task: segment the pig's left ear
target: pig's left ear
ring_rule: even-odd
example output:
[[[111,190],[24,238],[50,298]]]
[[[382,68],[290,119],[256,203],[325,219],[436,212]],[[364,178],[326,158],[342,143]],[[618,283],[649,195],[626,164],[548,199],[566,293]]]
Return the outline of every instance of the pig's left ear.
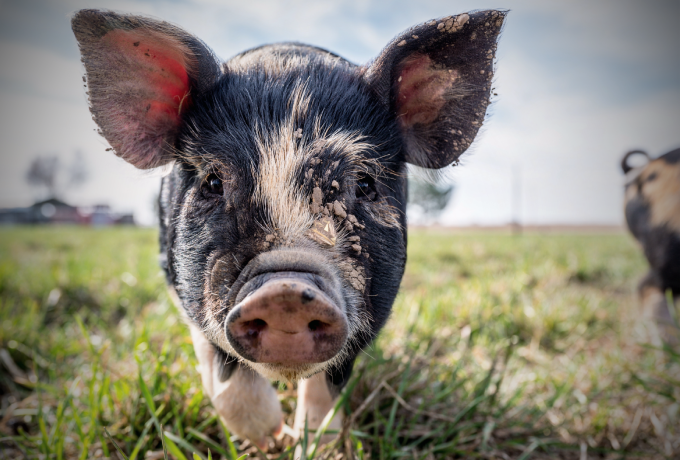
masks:
[[[393,40],[365,70],[365,78],[385,105],[396,115],[405,145],[406,162],[426,168],[441,168],[454,162],[471,144],[483,122],[490,95],[496,44],[506,13],[505,11],[479,11],[428,22],[410,29]]]
[[[169,23],[139,16],[125,15],[99,10],[81,10],[72,17],[72,25],[81,53],[86,72],[91,112],[103,135],[113,148],[116,154],[140,169],[152,168],[169,162],[174,158],[172,152],[177,134],[181,127],[183,115],[196,95],[211,87],[220,74],[220,67],[212,52],[197,38]]]

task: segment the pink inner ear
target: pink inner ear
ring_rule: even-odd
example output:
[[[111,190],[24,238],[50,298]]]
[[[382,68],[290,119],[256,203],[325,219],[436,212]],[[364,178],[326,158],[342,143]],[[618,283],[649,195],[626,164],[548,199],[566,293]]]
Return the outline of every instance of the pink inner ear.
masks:
[[[416,124],[429,124],[437,118],[446,101],[445,94],[459,75],[455,70],[435,69],[431,60],[428,55],[413,55],[403,61],[397,82],[397,112],[399,120],[403,127],[410,127]]]
[[[123,56],[127,63],[126,68],[116,69],[124,74],[120,77],[125,80],[126,91],[130,91],[129,97],[141,97],[133,103],[138,111],[145,113],[146,122],[153,127],[168,124],[179,126],[181,113],[191,104],[190,85],[187,70],[186,46],[171,38],[162,36],[146,29],[139,29],[128,31],[117,29],[106,34],[101,41],[110,46],[117,56]]]

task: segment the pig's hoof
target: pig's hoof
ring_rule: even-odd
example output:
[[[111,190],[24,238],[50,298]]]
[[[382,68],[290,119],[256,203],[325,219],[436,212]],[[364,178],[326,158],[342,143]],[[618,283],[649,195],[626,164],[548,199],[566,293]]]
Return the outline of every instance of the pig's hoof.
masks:
[[[273,431],[272,436],[277,440],[281,440],[286,433],[286,431],[283,427],[287,427],[282,419],[281,422],[279,426]]]
[[[258,438],[250,438],[251,442],[258,448],[263,452],[267,452],[269,444],[268,441],[268,435],[263,435]],[[284,428],[285,424],[282,418],[280,422],[273,431],[269,433],[274,439],[279,440],[283,438],[284,434]]]
[[[251,440],[255,446],[263,452],[267,452],[268,450],[267,436],[262,436],[259,440],[255,441],[256,440]]]

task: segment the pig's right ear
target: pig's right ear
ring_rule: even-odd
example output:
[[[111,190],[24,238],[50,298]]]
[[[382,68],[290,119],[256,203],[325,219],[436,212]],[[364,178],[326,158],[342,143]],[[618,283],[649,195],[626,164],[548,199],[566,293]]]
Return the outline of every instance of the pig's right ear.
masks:
[[[193,98],[213,85],[220,74],[220,66],[212,52],[198,39],[171,24],[143,17],[117,14],[109,11],[93,10],[81,10],[72,17],[72,28],[78,42],[86,72],[91,112],[103,135],[118,155],[138,168],[147,169],[165,164],[173,159],[171,152],[185,112],[191,106]]]
[[[467,13],[428,22],[410,29],[394,39],[364,71],[365,79],[383,103],[395,115],[403,139],[406,161],[425,168],[441,168],[455,162],[473,141],[484,120],[490,94],[496,43],[506,12],[490,10]]]
[[[643,155],[646,159],[647,164],[651,159],[646,151],[640,150],[633,150],[628,152],[624,156],[621,161],[621,167],[625,175],[631,170],[635,168],[635,166],[631,166],[628,162],[631,157],[637,155]]]

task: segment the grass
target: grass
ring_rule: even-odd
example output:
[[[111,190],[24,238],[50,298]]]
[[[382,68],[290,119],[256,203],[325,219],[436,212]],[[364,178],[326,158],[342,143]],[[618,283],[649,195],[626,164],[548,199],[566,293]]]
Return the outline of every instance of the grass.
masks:
[[[347,415],[337,443],[317,447],[315,433],[308,433],[298,442],[315,450],[312,457],[337,459],[446,458],[676,458],[680,451],[680,357],[675,349],[648,346],[634,288],[647,266],[634,242],[625,234],[524,235],[519,237],[500,233],[454,233],[420,230],[411,232],[407,271],[391,319],[377,342],[358,358],[353,378],[336,406]],[[138,459],[173,457],[178,459],[237,458],[244,454],[264,458],[291,458],[295,447],[291,438],[271,442],[268,455],[226,431],[202,390],[189,335],[169,301],[157,263],[156,232],[148,229],[120,228],[98,229],[58,227],[0,229],[0,458],[80,459],[104,457]],[[290,425],[295,406],[295,389],[279,383],[279,396]]]

